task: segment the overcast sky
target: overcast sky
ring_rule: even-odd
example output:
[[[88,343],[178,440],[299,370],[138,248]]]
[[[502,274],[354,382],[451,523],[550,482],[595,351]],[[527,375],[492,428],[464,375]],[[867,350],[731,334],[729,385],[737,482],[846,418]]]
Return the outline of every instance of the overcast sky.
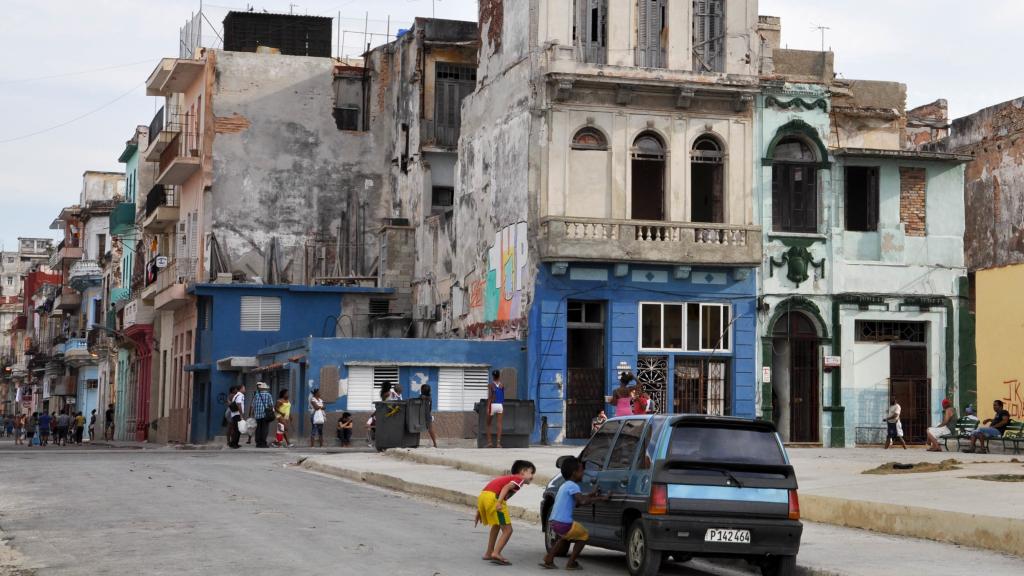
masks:
[[[15,249],[17,236],[56,236],[47,227],[62,206],[77,202],[83,170],[123,170],[117,159],[137,124],[148,124],[160,102],[144,95],[144,81],[161,57],[177,56],[178,30],[192,12],[198,11],[199,0],[6,0],[0,22],[0,242],[8,249]],[[1005,64],[1016,51],[1019,24],[1024,23],[1024,2],[1017,0],[983,0],[966,9],[961,0],[761,0],[758,13],[782,17],[784,47],[820,49],[821,38],[814,26],[827,26],[825,45],[836,52],[836,69],[843,77],[901,81],[908,85],[908,104],[913,107],[942,97],[948,99],[952,118],[969,114],[983,107],[1024,95],[1024,76]],[[359,54],[366,14],[371,32],[385,34],[389,15],[391,31],[408,26],[414,16],[430,16],[433,8],[438,18],[475,19],[477,0],[312,0],[294,0],[294,12],[342,17],[346,54]],[[207,18],[217,26],[230,8],[246,9],[246,0],[222,0],[204,3]],[[287,0],[252,1],[257,10],[289,12]],[[217,36],[208,33],[206,45],[218,44]]]

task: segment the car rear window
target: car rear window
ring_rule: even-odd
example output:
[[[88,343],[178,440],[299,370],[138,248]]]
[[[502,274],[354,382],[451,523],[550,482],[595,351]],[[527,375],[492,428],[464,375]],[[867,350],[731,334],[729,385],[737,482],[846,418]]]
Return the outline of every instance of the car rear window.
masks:
[[[691,426],[676,426],[672,431],[666,459],[671,460],[698,462],[724,462],[775,465],[786,465],[785,457],[774,433],[766,431],[734,427]]]

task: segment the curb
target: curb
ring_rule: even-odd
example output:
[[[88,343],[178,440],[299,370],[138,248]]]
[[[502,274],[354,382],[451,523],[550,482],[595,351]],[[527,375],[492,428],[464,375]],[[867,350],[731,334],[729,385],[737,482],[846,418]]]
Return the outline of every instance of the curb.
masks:
[[[860,501],[802,493],[800,497],[802,518],[810,521],[866,530],[893,535],[910,537],[990,550],[1021,557],[1024,547],[1024,520],[930,509],[921,507]]]
[[[801,517],[809,521],[905,537],[909,537],[995,551],[1016,556],[1024,556],[1024,520],[875,502],[868,502],[828,496],[823,496],[800,491]],[[493,476],[505,473],[500,467],[468,462],[422,452],[394,449],[383,452],[385,456],[418,464],[442,466]],[[535,484],[548,484],[551,476],[536,474]]]

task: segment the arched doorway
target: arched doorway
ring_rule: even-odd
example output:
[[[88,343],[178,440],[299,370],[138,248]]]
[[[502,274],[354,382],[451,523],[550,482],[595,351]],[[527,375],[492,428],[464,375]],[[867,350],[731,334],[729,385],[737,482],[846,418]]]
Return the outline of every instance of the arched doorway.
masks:
[[[797,311],[788,311],[776,320],[772,330],[772,347],[773,401],[779,405],[774,411],[776,425],[784,441],[796,443],[820,443],[820,389],[818,365],[819,335],[813,320],[804,313]]]

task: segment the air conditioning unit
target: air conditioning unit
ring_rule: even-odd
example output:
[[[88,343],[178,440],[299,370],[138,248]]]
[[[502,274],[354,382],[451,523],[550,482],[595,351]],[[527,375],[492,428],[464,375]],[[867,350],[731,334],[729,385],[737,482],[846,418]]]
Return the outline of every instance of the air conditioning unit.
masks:
[[[422,305],[417,307],[417,319],[423,321],[438,321],[437,308],[433,306]]]

